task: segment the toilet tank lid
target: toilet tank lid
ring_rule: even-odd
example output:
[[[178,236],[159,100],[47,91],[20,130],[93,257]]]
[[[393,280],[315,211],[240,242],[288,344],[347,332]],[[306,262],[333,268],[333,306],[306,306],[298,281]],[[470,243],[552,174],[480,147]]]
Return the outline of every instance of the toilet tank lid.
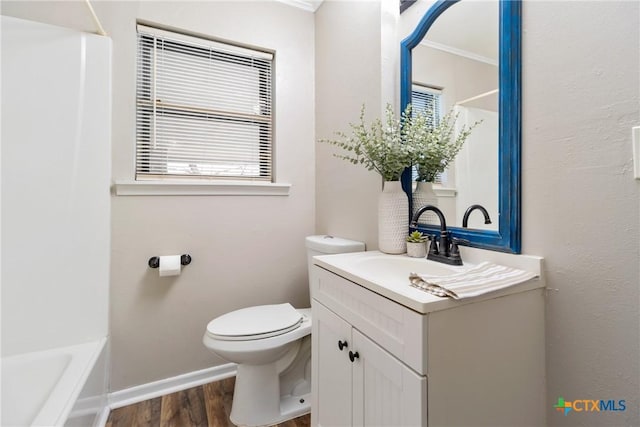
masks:
[[[333,254],[365,251],[365,244],[362,242],[355,241],[338,237],[334,237],[329,235],[316,235],[306,237],[306,247],[325,254]]]

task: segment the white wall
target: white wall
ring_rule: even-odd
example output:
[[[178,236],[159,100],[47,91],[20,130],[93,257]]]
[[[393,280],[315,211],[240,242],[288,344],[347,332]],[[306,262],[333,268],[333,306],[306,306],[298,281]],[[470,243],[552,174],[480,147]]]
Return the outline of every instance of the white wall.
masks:
[[[480,204],[487,208],[493,223],[485,226],[483,216],[477,212],[469,218],[469,228],[497,230],[498,223],[497,170],[498,125],[496,112],[498,106],[497,95],[492,95],[458,106],[456,112],[460,115],[456,123],[456,128],[460,129],[462,125],[472,126],[477,121],[482,121],[472,132],[447,173],[443,186],[456,189],[455,198],[439,196],[438,207],[442,209],[447,219],[448,224],[460,227],[465,210],[473,204]],[[412,50],[412,81],[430,86],[442,88],[442,106],[443,114],[451,111],[457,102],[474,97],[498,88],[498,67],[490,64],[420,44]],[[439,224],[434,215],[430,223]]]
[[[523,253],[545,256],[545,276],[551,290],[547,299],[547,424],[588,426],[639,425],[640,379],[640,291],[640,208],[639,185],[632,175],[630,127],[640,125],[640,3],[623,1],[586,2],[523,2],[523,201]],[[320,138],[335,128],[346,129],[345,122],[355,120],[360,103],[376,92],[378,82],[371,71],[379,55],[370,51],[378,42],[371,24],[363,25],[358,16],[349,12],[358,5],[350,3],[332,11],[336,29],[347,41],[333,43],[338,61],[324,60],[320,48],[332,34],[323,35],[320,20],[324,6],[317,12],[317,133]],[[354,239],[364,235],[368,244],[376,240],[375,199],[380,183],[365,172],[331,157],[327,148],[320,145],[317,152],[317,221],[319,231],[352,232]],[[625,412],[575,413],[564,416],[552,408],[559,395],[567,399],[627,399]],[[413,28],[431,3],[423,0],[404,12],[398,22],[398,44]],[[345,95],[335,94],[320,104],[321,95],[333,85]],[[356,48],[349,43],[364,32],[369,41]],[[342,25],[352,25],[355,34],[349,33]],[[325,72],[322,61],[334,67]],[[335,76],[325,83],[324,76]],[[398,81],[387,83],[400,87]]]
[[[309,307],[304,237],[314,233],[314,14],[277,2],[108,1],[92,3],[113,43],[113,180],[133,180],[135,136],[135,101],[136,49],[135,24],[138,19],[276,51],[275,115],[276,173],[278,181],[292,184],[290,195],[281,197],[255,196],[112,196],[111,330],[112,360],[111,389],[117,390],[220,364],[225,362],[206,350],[201,341],[207,323],[215,317],[234,309],[259,304],[289,302],[298,307]],[[3,12],[83,28],[91,27],[83,2],[2,2]],[[194,260],[178,278],[159,278],[157,271],[146,267],[151,255],[190,253]]]
[[[397,78],[397,46],[388,40],[395,40],[397,5],[394,1],[325,1],[315,13],[316,35],[316,138],[321,139],[334,139],[337,131],[350,132],[349,123],[358,122],[361,106],[365,105],[367,123],[380,116],[386,103],[395,104],[395,87],[390,83]],[[364,241],[368,250],[377,249],[377,199],[382,187],[382,179],[378,174],[334,157],[335,148],[325,143],[319,143],[316,147],[316,228],[318,232]]]
[[[640,268],[640,208],[639,183],[632,178],[630,127],[640,125],[640,3],[624,1],[582,2],[524,1],[523,9],[522,181],[523,253],[545,256],[545,273],[549,289],[547,301],[546,331],[548,425],[580,426],[640,425],[639,405],[640,399]],[[627,399],[627,408],[625,412],[569,413],[566,417],[552,408],[560,395],[566,399]],[[421,0],[400,17],[399,41],[410,32],[431,2]]]
[[[82,343],[106,337],[108,330],[108,298],[110,241],[110,75],[111,43],[109,39],[76,31],[7,17],[2,17],[2,331],[2,356]]]
[[[444,113],[452,109],[455,103],[498,88],[498,68],[494,65],[440,50],[424,45],[418,45],[413,49],[412,58],[412,75],[414,82],[429,86],[443,88],[442,100]],[[497,96],[490,96],[466,105],[493,111],[497,111]]]
[[[548,424],[553,425],[587,425],[591,426],[640,425],[640,304],[640,228],[639,181],[633,180],[631,141],[631,127],[640,125],[640,3],[623,1],[585,2],[531,2],[523,5],[523,252],[544,256],[548,286],[559,291],[550,291],[547,300],[547,342]],[[566,399],[627,399],[627,411],[618,413],[570,413],[566,417],[552,409],[552,404],[560,395]]]
[[[474,204],[480,204],[486,208],[492,220],[492,224],[485,224],[483,215],[478,211],[468,218],[468,228],[498,230],[498,136],[499,132],[498,123],[498,112],[464,106],[457,106],[456,110],[459,115],[455,126],[459,130],[464,125],[471,126],[475,123],[481,122],[473,131],[458,154],[453,165],[455,184],[457,191],[455,199],[456,205],[455,216],[451,216],[451,225],[461,226],[466,209]]]

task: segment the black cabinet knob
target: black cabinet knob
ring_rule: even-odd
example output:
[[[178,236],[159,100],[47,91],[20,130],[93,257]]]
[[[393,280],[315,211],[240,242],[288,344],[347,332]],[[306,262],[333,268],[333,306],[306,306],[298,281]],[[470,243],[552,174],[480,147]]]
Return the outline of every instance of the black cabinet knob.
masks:
[[[360,353],[356,352],[349,351],[349,358],[352,363],[353,361],[354,363],[355,359],[359,358],[359,354]]]
[[[339,339],[338,343],[338,347],[341,352],[343,349],[348,347],[348,344],[346,340],[344,341],[340,341]]]

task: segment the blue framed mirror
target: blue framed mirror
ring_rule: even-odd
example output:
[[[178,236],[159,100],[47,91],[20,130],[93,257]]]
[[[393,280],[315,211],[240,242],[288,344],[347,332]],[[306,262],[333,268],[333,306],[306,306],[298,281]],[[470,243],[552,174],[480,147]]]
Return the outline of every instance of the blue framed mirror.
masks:
[[[520,254],[521,245],[521,0],[501,0],[482,2],[470,0],[438,0],[424,15],[413,32],[401,44],[401,106],[403,111],[410,102],[416,106],[427,98],[435,112],[438,108],[448,111],[454,106],[460,120],[480,117],[481,123],[474,130],[456,160],[457,164],[449,168],[442,179],[447,182],[434,185],[451,214],[443,208],[451,236],[468,241],[464,245],[493,250]],[[471,48],[456,48],[455,43],[464,43],[461,30],[449,36],[441,30],[456,28],[455,19],[460,21],[458,28],[477,32],[465,38],[475,41],[489,37],[489,33],[494,33],[495,53],[470,53]],[[449,70],[429,57],[417,56],[426,46],[440,51],[438,55],[459,55],[448,62],[458,64],[456,69]],[[419,205],[412,200],[415,173],[407,168],[402,178],[403,187],[409,198],[410,218]],[[430,234],[436,234],[441,226],[423,215],[414,229]],[[491,214],[492,225],[484,226],[484,219],[480,211],[464,216],[465,207],[481,203]],[[469,82],[480,84],[481,77],[486,87],[473,96],[469,92]],[[459,70],[477,70],[470,76],[463,76]],[[485,63],[476,67],[470,60]],[[475,135],[481,142],[470,141]],[[486,29],[474,24],[490,25]],[[489,8],[487,10],[473,9],[479,7]],[[458,75],[457,83],[451,79]]]

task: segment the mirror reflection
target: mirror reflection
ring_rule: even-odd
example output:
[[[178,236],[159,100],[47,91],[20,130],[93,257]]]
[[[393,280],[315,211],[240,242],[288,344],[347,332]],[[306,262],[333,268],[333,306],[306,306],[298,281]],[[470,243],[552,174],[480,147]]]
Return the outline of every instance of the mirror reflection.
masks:
[[[437,18],[420,43],[412,51],[412,85],[411,102],[414,109],[425,109],[433,114],[434,123],[451,110],[458,114],[457,127],[470,126],[479,121],[451,166],[435,180],[432,186],[427,183],[415,183],[414,188],[414,210],[425,204],[433,204],[439,207],[453,226],[462,227],[465,212],[470,206],[479,204],[486,208],[492,220],[492,224],[485,224],[485,217],[479,209],[467,216],[468,228],[498,231],[498,205],[499,201],[498,169],[498,153],[499,117],[498,113],[499,77],[499,2],[462,0],[448,8]],[[419,223],[438,225],[435,215],[426,214],[421,216]]]

